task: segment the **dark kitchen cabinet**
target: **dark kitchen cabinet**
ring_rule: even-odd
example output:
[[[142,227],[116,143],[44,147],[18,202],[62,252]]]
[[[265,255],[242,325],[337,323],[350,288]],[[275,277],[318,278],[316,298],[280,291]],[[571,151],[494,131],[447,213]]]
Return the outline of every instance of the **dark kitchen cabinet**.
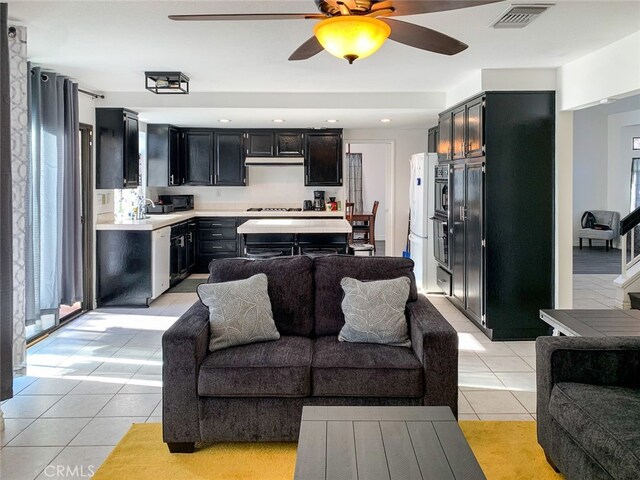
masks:
[[[237,218],[233,217],[204,217],[197,219],[197,231],[196,258],[194,270],[199,273],[204,273],[208,272],[208,266],[211,261],[218,258],[233,258],[238,256]]]
[[[451,148],[452,154],[452,159],[460,159],[465,157],[465,107],[463,106],[452,112],[452,144]]]
[[[549,327],[539,319],[539,309],[554,309],[554,224],[553,209],[554,185],[555,92],[528,92],[510,91],[506,92],[487,92],[441,114],[441,119],[464,112],[464,134],[463,157],[449,162],[451,172],[450,187],[450,251],[452,282],[452,302],[492,340],[524,340],[551,333]],[[459,128],[453,137],[462,135]]]
[[[172,226],[170,240],[170,285],[173,286],[188,277],[191,272],[195,259],[195,255],[194,251],[195,243],[194,236],[196,227],[195,222],[184,222]]]
[[[439,116],[438,131],[438,135],[437,152],[439,161],[447,161],[452,159],[451,145],[452,135],[452,112],[449,111]]]
[[[433,127],[428,130],[427,147],[427,153],[437,153],[438,149],[438,127]]]
[[[306,186],[342,186],[342,130],[331,130],[333,131],[312,132],[306,133],[305,181]]]
[[[184,171],[180,146],[180,142],[181,134],[179,129],[171,125],[161,124],[147,124],[147,185],[161,187],[183,185],[186,179]]]
[[[274,131],[250,131],[245,134],[246,142],[246,155],[249,157],[269,157],[274,155]]]
[[[117,189],[137,187],[140,183],[139,168],[139,123],[137,113],[123,108],[96,108],[96,189]]]
[[[185,184],[192,185],[213,185],[214,145],[214,135],[213,130],[190,129],[183,131],[182,135],[183,149],[183,165],[185,169]]]
[[[275,155],[283,157],[289,156],[294,157],[300,157],[304,156],[304,138],[305,136],[303,132],[287,131],[275,131]]]
[[[453,226],[453,250],[452,254],[453,284],[453,298],[466,313],[479,323],[484,322],[483,313],[483,261],[484,257],[483,246],[483,164],[463,164],[455,165],[452,170]]]
[[[215,144],[215,173],[214,184],[218,186],[246,186],[246,168],[244,164],[245,157],[244,142],[244,132],[240,131],[223,130],[219,130],[215,132],[214,140]]]
[[[195,220],[192,220],[187,223],[186,244],[187,245],[186,252],[186,261],[187,271],[189,274],[195,271],[196,261],[196,251],[197,229],[197,224]]]

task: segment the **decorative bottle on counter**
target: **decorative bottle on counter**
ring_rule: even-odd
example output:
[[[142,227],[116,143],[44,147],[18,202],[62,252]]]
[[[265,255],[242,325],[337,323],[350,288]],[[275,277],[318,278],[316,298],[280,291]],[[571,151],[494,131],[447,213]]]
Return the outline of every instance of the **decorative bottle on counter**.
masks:
[[[329,197],[330,201],[326,204],[326,207],[328,211],[337,211],[338,209],[337,203],[335,199],[335,197]]]

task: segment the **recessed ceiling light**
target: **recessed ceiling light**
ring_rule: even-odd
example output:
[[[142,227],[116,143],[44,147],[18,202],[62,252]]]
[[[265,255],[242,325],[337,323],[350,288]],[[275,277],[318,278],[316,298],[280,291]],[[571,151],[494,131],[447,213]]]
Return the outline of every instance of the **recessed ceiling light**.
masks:
[[[335,119],[329,119],[325,121],[328,123],[336,123],[339,121]]]
[[[282,119],[274,119],[273,122],[276,123],[283,123],[286,121]]]
[[[392,120],[388,118],[384,118],[380,120],[380,122],[385,123],[390,123]]]
[[[228,119],[227,119],[219,119],[218,121],[221,123],[228,123],[232,121]]]

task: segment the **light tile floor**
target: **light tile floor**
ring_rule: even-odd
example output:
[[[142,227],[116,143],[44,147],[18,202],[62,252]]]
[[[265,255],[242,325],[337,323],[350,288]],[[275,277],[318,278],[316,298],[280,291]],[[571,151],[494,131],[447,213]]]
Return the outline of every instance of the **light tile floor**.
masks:
[[[0,479],[7,480],[59,479],[88,477],[96,470],[132,423],[161,422],[161,334],[198,299],[195,293],[164,294],[147,309],[102,309],[90,312],[60,329],[28,350],[27,376],[15,379],[15,397],[2,404],[7,428],[0,435]],[[459,333],[459,417],[463,420],[535,420],[535,357],[534,342],[516,342],[492,343],[444,297],[430,296],[431,301]]]
[[[577,309],[613,309],[614,305],[615,289],[612,282],[620,275],[614,274],[573,274],[573,307]]]

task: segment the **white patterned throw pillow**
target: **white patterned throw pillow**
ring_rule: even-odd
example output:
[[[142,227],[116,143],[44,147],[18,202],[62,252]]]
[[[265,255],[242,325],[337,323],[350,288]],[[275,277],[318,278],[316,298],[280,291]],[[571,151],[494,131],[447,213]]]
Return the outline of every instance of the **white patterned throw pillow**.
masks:
[[[210,316],[210,337],[209,348],[211,352],[230,347],[264,341],[276,340],[280,338],[273,317],[270,299],[268,295],[268,283],[267,276],[261,272],[247,279],[227,282],[201,284],[197,288],[198,295],[203,304],[209,308]]]
[[[345,324],[339,334],[339,341],[362,343],[372,343],[406,347],[411,346],[405,314],[405,307],[409,295],[410,285],[410,278],[404,277],[388,280],[362,282],[352,278],[346,277],[341,280],[341,285],[344,291],[344,298],[342,302],[342,308],[345,318]]]

